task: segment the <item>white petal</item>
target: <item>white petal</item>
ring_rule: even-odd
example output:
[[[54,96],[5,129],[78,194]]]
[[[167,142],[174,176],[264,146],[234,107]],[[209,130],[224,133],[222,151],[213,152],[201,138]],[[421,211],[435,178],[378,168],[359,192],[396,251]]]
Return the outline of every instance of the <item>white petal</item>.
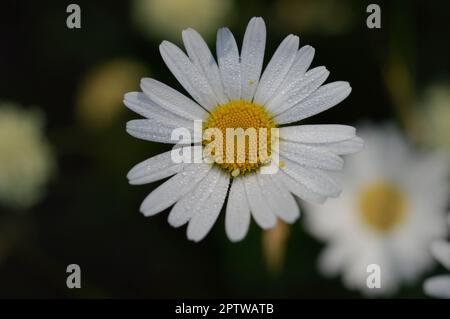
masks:
[[[241,98],[248,101],[252,101],[255,92],[257,88],[263,64],[266,38],[266,28],[263,19],[259,17],[255,17],[250,20],[244,36],[241,54]]]
[[[362,150],[364,146],[364,141],[359,137],[355,136],[354,138],[347,140],[339,142],[330,143],[326,143],[308,144],[309,145],[325,150],[332,152],[335,154],[340,155],[345,155],[354,153],[358,152]]]
[[[282,127],[279,132],[282,139],[289,141],[303,143],[330,143],[342,141],[355,137],[355,128],[351,126],[343,125],[305,125]]]
[[[301,47],[297,53],[294,61],[292,66],[289,71],[280,87],[281,90],[286,87],[295,81],[303,76],[310,66],[314,56],[315,52],[314,48],[308,45]]]
[[[347,246],[349,245],[342,244],[337,240],[328,244],[322,252],[319,257],[318,262],[318,268],[324,275],[329,276],[333,276],[340,272],[345,264],[349,254],[348,251],[352,249]],[[314,212],[310,213],[314,215]]]
[[[230,191],[227,205],[226,209],[225,224],[225,229],[228,236],[231,241],[236,242],[242,240],[246,235],[248,231],[250,223],[250,210],[247,198],[243,181],[243,178],[235,178],[232,183]]]
[[[127,122],[126,127],[126,131],[131,135],[137,138],[156,142],[174,144],[181,142],[178,140],[171,140],[172,131],[180,127],[176,124],[170,123],[165,123],[161,121],[144,119],[139,120],[132,120]],[[191,137],[193,136],[192,127],[185,127],[191,132]]]
[[[424,290],[427,295],[437,298],[441,298],[450,299],[450,275],[438,275],[440,276],[435,276],[428,279],[424,282]]]
[[[168,151],[157,155],[146,160],[136,165],[128,172],[127,177],[130,184],[135,185],[139,185],[153,182],[170,176],[175,174],[179,172],[183,169],[183,163],[175,163],[172,161],[171,154],[172,151]]]
[[[300,182],[313,192],[329,197],[335,197],[339,195],[341,191],[341,189],[333,179],[333,178],[320,169],[310,168],[306,168],[301,166],[294,162],[283,157],[279,158],[284,161],[285,165],[281,170],[289,175],[294,179],[299,182]]]
[[[204,76],[208,82],[217,98],[217,100],[221,105],[229,101],[225,95],[218,66],[208,46],[198,32],[190,28],[183,31],[182,34],[183,41],[189,57],[193,63],[194,63]]]
[[[231,31],[227,28],[220,28],[217,33],[217,39],[216,48],[221,77],[226,95],[227,95],[230,100],[239,100],[241,97],[241,72],[239,58],[239,53],[236,41]]]
[[[256,175],[253,174],[243,177],[247,197],[252,215],[256,222],[261,228],[266,229],[273,228],[276,224],[276,218],[269,207],[267,202],[263,196],[261,189],[260,189]]]
[[[329,75],[329,71],[325,67],[321,66],[310,70],[302,76],[281,89],[277,95],[267,104],[267,108],[276,115],[277,115],[289,109],[309,96],[323,84]]]
[[[219,215],[225,200],[227,193],[230,179],[229,175],[222,172],[220,172],[219,180],[215,186],[214,190],[206,201],[202,202],[189,222],[187,229],[187,239],[197,242],[203,239],[209,232],[216,221]]]
[[[168,86],[156,80],[149,78],[145,78],[141,80],[141,87],[145,94],[152,100],[165,109],[181,117],[192,120],[203,120],[208,117],[208,113],[201,107],[189,98]]]
[[[160,46],[160,52],[163,59],[170,70],[185,89],[198,103],[208,110],[214,109],[219,102],[211,88],[206,78],[200,73],[198,69],[189,59],[182,50],[172,43],[167,41],[163,41]]]
[[[190,125],[191,121],[186,118],[181,117],[163,108],[155,102],[149,99],[144,93],[140,92],[130,92],[125,94],[124,99],[124,103],[128,108],[141,115],[149,119],[158,121],[163,122],[171,123],[172,126],[184,127]]]
[[[338,156],[329,151],[318,148],[311,146],[299,143],[288,142],[280,141],[280,154],[285,157],[303,166],[308,167],[331,170],[341,170],[344,164],[344,160]]]
[[[195,214],[199,206],[205,201],[206,201],[213,191],[216,184],[219,179],[220,173],[219,169],[211,169],[203,180],[201,180],[195,188],[176,203],[169,214],[168,219],[169,224],[174,227],[179,227],[183,225],[189,221],[191,217]]]
[[[300,216],[300,211],[298,206],[294,198],[290,193],[283,185],[279,184],[276,180],[271,178],[271,175],[258,174],[258,182],[264,196],[272,210],[273,213],[287,223],[294,223]]]
[[[351,92],[351,88],[348,82],[343,82],[340,81],[334,82],[322,86],[304,100],[282,113],[275,117],[275,121],[280,124],[284,124],[299,121],[308,117],[312,116],[332,107],[344,100]]]
[[[280,170],[276,174],[272,175],[272,178],[277,180],[278,182],[282,184],[292,193],[298,197],[310,203],[317,204],[321,204],[325,201],[326,197],[315,192],[309,189],[299,181],[294,179],[287,174]]]
[[[211,166],[208,164],[203,163],[201,164],[194,164],[186,165],[186,169],[172,177],[157,188],[147,196],[141,205],[140,210],[145,216],[151,216],[156,214],[171,206],[184,195],[191,191],[196,184],[206,176]]]
[[[450,270],[450,243],[446,242],[442,240],[438,240],[438,241],[433,242],[431,246],[431,251],[434,257],[445,267],[449,270]]]
[[[265,69],[263,74],[261,77],[255,96],[254,101],[259,104],[264,105],[277,91],[293,63],[298,49],[299,42],[299,38],[293,35],[289,35],[282,41]]]

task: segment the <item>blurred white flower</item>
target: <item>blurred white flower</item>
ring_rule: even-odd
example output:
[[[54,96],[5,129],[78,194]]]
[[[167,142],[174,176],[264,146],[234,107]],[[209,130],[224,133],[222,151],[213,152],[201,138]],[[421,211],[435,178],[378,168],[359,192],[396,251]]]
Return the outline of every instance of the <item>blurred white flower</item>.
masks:
[[[368,127],[361,129],[361,136],[365,141],[365,149],[359,154],[348,157],[348,164],[343,180],[343,193],[339,198],[331,199],[322,206],[309,205],[306,222],[310,232],[328,243],[319,260],[319,268],[326,275],[342,274],[344,284],[351,289],[358,289],[369,295],[393,293],[404,282],[409,282],[415,279],[434,262],[428,248],[432,241],[446,236],[447,232],[445,210],[448,198],[447,166],[445,159],[436,154],[426,155],[415,151],[394,127],[386,126],[379,129]],[[371,264],[378,264],[381,269],[381,288],[368,288],[366,282],[369,274],[366,267]]]
[[[425,143],[433,147],[438,147],[446,151],[450,160],[450,84],[439,83],[429,87],[425,92],[423,101],[420,106],[421,115],[419,118],[423,120],[423,139]]]
[[[432,277],[428,279],[424,282],[424,290],[427,295],[438,298],[443,298],[450,299],[450,274],[445,275],[440,275]],[[438,260],[446,269],[450,271],[450,243],[442,240],[432,242],[431,248],[431,252],[436,260]],[[450,225],[450,217],[448,221]]]
[[[24,110],[13,104],[9,103],[2,103],[0,106],[0,204],[16,208],[26,208],[36,203],[41,197],[44,190],[43,188],[50,175],[54,163],[49,144],[44,135],[43,128],[43,118],[41,113],[36,110]]]
[[[173,41],[178,40],[180,30],[190,27],[194,28],[201,33],[207,38],[214,35],[217,28],[222,25],[226,17],[230,13],[233,4],[232,0],[134,0],[133,4],[132,13],[135,22],[140,29],[151,37],[155,37],[167,38]]]

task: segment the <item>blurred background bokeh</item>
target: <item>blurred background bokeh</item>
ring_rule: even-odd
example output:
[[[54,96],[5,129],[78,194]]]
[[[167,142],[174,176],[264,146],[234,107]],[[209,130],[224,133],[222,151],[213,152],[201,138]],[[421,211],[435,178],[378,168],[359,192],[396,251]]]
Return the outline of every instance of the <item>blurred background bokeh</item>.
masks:
[[[115,298],[259,297],[294,298],[357,298],[366,296],[346,287],[339,277],[327,278],[318,270],[317,261],[324,244],[310,235],[302,218],[292,226],[281,224],[267,233],[252,224],[248,235],[241,243],[231,243],[225,236],[223,213],[207,238],[198,244],[187,241],[184,231],[172,228],[167,222],[166,212],[148,219],[139,213],[140,202],[158,183],[138,187],[128,185],[125,175],[134,164],[170,148],[171,146],[137,140],[125,133],[125,122],[137,116],[123,106],[122,97],[125,92],[139,90],[140,77],[152,77],[182,90],[159,56],[158,45],[164,38],[180,45],[182,28],[194,27],[203,35],[211,48],[215,48],[215,32],[221,26],[229,26],[240,44],[247,23],[252,16],[263,16],[268,30],[266,62],[287,33],[299,34],[301,45],[309,44],[317,50],[312,66],[325,65],[332,72],[328,81],[341,80],[350,81],[353,91],[349,98],[333,109],[308,119],[307,123],[337,123],[353,125],[366,121],[377,124],[387,122],[395,124],[413,146],[425,151],[439,150],[450,155],[450,45],[447,39],[450,29],[450,2],[445,0],[422,1],[298,0],[181,0],[75,1],[81,8],[81,29],[67,29],[66,24],[68,1],[41,1],[7,0],[2,2],[0,13],[0,229],[0,297]],[[436,264],[389,296],[398,298],[425,297],[422,288],[423,278],[445,272],[444,268]],[[66,284],[66,266],[73,263],[80,265],[82,272],[82,289],[67,289]],[[370,29],[366,27],[367,5],[373,2],[381,6],[381,29]]]

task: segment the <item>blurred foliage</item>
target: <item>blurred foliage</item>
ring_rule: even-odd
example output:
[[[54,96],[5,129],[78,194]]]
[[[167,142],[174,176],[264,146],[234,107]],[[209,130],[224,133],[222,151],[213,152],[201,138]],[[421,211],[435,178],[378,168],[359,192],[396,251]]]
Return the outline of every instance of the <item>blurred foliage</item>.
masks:
[[[82,28],[71,30],[66,27],[66,6],[73,1],[43,1],[7,0],[2,2],[0,36],[4,45],[0,53],[0,98],[17,102],[23,105],[40,105],[47,117],[47,133],[58,157],[59,175],[49,185],[46,198],[22,216],[2,208],[0,214],[0,297],[286,297],[290,298],[315,297],[360,297],[357,293],[346,291],[338,279],[321,278],[316,269],[316,260],[322,245],[304,233],[302,220],[290,226],[283,265],[277,276],[273,276],[266,265],[262,248],[262,231],[253,223],[246,239],[237,245],[229,242],[225,235],[223,213],[207,238],[197,245],[188,241],[183,230],[172,228],[167,222],[167,212],[148,219],[143,217],[138,211],[141,200],[160,183],[137,187],[128,185],[125,176],[132,165],[169,148],[169,146],[137,140],[125,133],[125,121],[139,116],[127,110],[114,116],[114,120],[101,130],[88,130],[80,123],[76,107],[79,88],[85,84],[86,74],[103,63],[119,57],[135,61],[151,72],[151,76],[178,89],[182,89],[160,59],[158,48],[161,37],[151,38],[136,30],[131,3],[124,1],[76,1],[82,9]],[[413,131],[408,119],[417,91],[436,79],[448,79],[450,46],[447,40],[449,1],[376,1],[382,7],[382,29],[370,30],[365,25],[367,5],[373,1],[344,1],[320,1],[320,9],[315,8],[317,1],[280,1],[292,3],[292,10],[280,8],[278,1],[235,1],[229,17],[222,23],[231,27],[240,44],[248,20],[253,16],[263,16],[268,27],[267,51],[266,58],[270,57],[284,36],[290,33],[298,33],[302,43],[317,48],[313,66],[326,65],[331,72],[329,81],[348,80],[353,88],[351,96],[338,106],[307,121],[313,123],[334,123],[351,124],[364,119],[378,121],[394,118]],[[66,289],[66,266],[72,263],[80,264],[82,271],[82,290]],[[423,297],[420,281],[403,289],[396,297]],[[344,27],[337,31],[333,26],[336,18]],[[114,94],[127,92],[129,88],[121,87]],[[213,36],[208,40],[210,47],[215,47]],[[140,80],[138,74],[135,79],[136,87]],[[294,22],[300,18],[297,30]]]

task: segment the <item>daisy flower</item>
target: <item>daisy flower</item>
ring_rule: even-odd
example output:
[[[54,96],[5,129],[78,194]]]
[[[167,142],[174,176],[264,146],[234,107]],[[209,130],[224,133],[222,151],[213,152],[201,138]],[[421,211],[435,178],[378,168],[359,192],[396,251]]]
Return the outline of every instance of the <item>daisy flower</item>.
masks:
[[[387,126],[380,129],[369,127],[359,130],[361,136],[365,142],[365,150],[347,158],[348,170],[342,179],[344,191],[338,199],[332,199],[322,206],[308,205],[306,221],[308,229],[312,234],[326,242],[327,246],[319,259],[319,269],[326,275],[342,274],[344,284],[351,289],[358,289],[367,294],[388,294],[394,292],[402,282],[412,281],[431,266],[433,260],[427,249],[433,240],[445,237],[447,233],[445,208],[447,203],[448,186],[446,160],[437,154],[425,155],[414,150],[394,127]],[[373,264],[379,265],[381,288],[368,288],[367,281],[369,274],[368,266]]]
[[[146,197],[140,208],[144,216],[152,216],[174,205],[168,217],[169,223],[176,228],[188,223],[187,238],[197,242],[205,237],[216,221],[227,196],[225,223],[226,232],[231,241],[243,240],[248,230],[251,216],[262,229],[275,227],[278,218],[292,224],[299,216],[300,212],[293,195],[312,202],[322,202],[328,197],[337,197],[341,189],[328,172],[341,169],[344,163],[340,155],[358,151],[362,145],[362,140],[355,136],[355,128],[343,125],[318,125],[280,126],[302,120],[325,110],[339,103],[349,95],[351,88],[347,82],[333,82],[322,86],[329,73],[324,67],[317,67],[307,71],[313,58],[314,50],[310,45],[299,48],[299,37],[292,35],[287,36],[281,43],[261,75],[265,50],[266,28],[262,18],[253,18],[248,24],[240,52],[231,31],[226,28],[219,29],[217,36],[217,63],[202,37],[193,29],[183,30],[182,35],[187,54],[170,42],[164,41],[160,46],[160,52],[168,68],[190,95],[192,99],[154,79],[141,79],[142,92],[127,93],[123,101],[130,109],[147,118],[128,122],[126,130],[132,136],[146,140],[167,143],[177,143],[170,138],[173,130],[182,127],[192,132],[196,120],[202,120],[205,128],[214,128],[224,133],[228,128],[241,129],[270,130],[265,139],[247,146],[244,158],[230,163],[220,161],[195,163],[176,163],[172,160],[171,151],[155,156],[133,167],[127,176],[131,184],[149,183],[174,175]],[[257,161],[250,161],[250,149],[268,147],[268,158],[257,157]],[[281,168],[275,174],[262,174],[263,167],[276,164]],[[271,140],[279,140],[277,152],[272,150]],[[279,129],[277,139],[269,133],[275,128]],[[203,142],[203,147],[210,145]]]
[[[25,209],[29,208],[35,204],[41,199],[45,192],[45,187],[53,172],[55,164],[55,159],[49,141],[45,135],[44,124],[44,114],[36,109],[25,109],[13,103],[3,102],[0,105],[0,204],[15,209]]]
[[[426,280],[424,284],[424,290],[426,294],[432,297],[450,299],[450,275],[449,274],[445,275],[440,275],[432,277]],[[442,240],[439,240],[432,243],[431,248],[431,252],[435,259],[439,261],[446,269],[450,271],[450,243]],[[450,217],[447,222],[450,224]]]

